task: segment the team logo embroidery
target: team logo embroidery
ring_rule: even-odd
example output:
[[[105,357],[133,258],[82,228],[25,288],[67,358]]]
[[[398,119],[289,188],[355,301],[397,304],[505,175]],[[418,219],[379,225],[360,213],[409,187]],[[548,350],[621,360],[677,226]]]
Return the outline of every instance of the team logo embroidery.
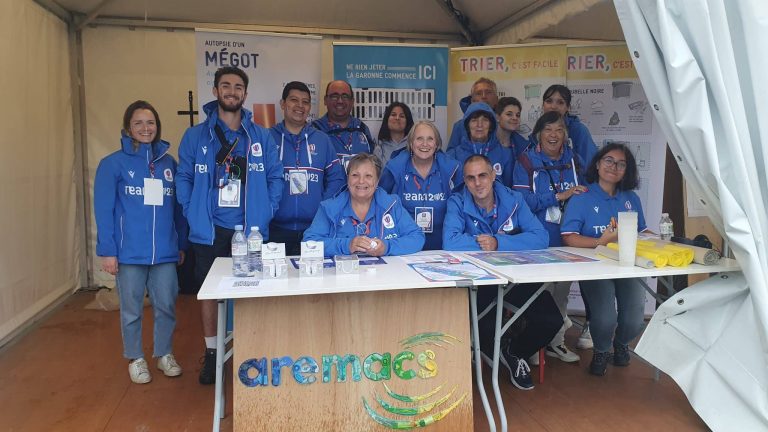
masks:
[[[477,220],[473,220],[473,223],[476,228],[478,226],[478,222]]]
[[[133,170],[129,170],[128,173],[131,178],[134,178],[135,172]]]
[[[597,206],[593,207],[593,208],[596,214],[597,213],[599,212],[599,208],[600,207]]]
[[[626,202],[625,200],[625,205],[624,205],[626,209],[631,211],[632,209],[632,205],[630,201],[628,199]]]
[[[170,168],[166,168],[164,171],[164,176],[166,181],[171,182],[173,182],[173,174],[171,169]]]
[[[347,218],[341,218],[340,221],[340,225],[343,225],[341,226],[345,225],[346,219]]]
[[[500,164],[501,163],[497,163],[493,165],[493,168],[497,176],[502,174],[502,168]]]
[[[315,144],[310,144],[312,143],[308,144],[309,150],[312,155],[317,154],[316,152],[316,148]]]
[[[394,228],[394,221],[391,215],[389,214],[385,214],[382,219],[383,224],[386,229],[390,229]]]
[[[409,175],[407,174],[405,174],[404,179],[406,181],[410,180],[409,179]]]
[[[251,145],[251,152],[252,156],[257,157],[261,157],[262,155],[262,148],[260,143],[256,142]]]
[[[509,232],[514,230],[514,226],[511,215],[510,218],[507,219],[501,229],[505,232]]]
[[[204,155],[208,154],[207,153],[207,146],[203,146],[202,149]]]

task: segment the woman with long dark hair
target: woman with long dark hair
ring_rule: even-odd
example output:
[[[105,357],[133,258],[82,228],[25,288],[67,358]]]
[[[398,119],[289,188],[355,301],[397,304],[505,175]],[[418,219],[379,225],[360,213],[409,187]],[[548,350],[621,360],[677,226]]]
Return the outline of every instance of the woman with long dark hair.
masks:
[[[393,153],[407,146],[407,136],[413,126],[414,122],[410,108],[405,104],[401,102],[392,102],[385,110],[378,136],[377,143],[373,153],[378,156],[384,166],[391,159]]]

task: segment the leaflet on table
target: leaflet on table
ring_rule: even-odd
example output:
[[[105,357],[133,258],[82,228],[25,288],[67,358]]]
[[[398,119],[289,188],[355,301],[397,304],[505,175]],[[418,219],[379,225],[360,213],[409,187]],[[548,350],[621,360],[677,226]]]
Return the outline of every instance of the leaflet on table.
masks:
[[[595,262],[599,260],[568,252],[559,250],[548,249],[544,250],[523,251],[505,252],[478,252],[466,253],[472,257],[481,260],[489,264],[497,266],[533,264],[575,263],[580,262]]]
[[[449,263],[456,264],[461,263],[461,259],[447,253],[438,253],[434,254],[422,254],[403,256],[400,257],[404,262],[408,264],[425,263]]]
[[[225,291],[235,289],[241,289],[254,288],[259,286],[260,279],[253,277],[222,277],[218,285],[217,289]]]
[[[408,265],[426,279],[431,282],[455,281],[460,280],[492,280],[497,278],[484,269],[472,263],[466,261],[458,263],[433,262],[427,263],[412,263]]]
[[[386,261],[381,257],[376,257],[363,255],[359,255],[359,265],[363,266],[366,265],[375,265],[386,264]],[[335,268],[335,263],[333,258],[325,258],[323,261],[323,268]],[[295,269],[299,268],[299,258],[291,258],[290,260]]]

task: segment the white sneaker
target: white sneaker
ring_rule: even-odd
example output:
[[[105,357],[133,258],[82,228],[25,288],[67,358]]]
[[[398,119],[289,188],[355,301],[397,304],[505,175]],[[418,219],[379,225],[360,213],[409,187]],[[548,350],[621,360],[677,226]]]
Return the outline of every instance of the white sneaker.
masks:
[[[182,374],[182,369],[176,361],[173,354],[168,354],[158,358],[157,364],[157,368],[163,372],[165,376],[174,377],[178,376]]]
[[[128,366],[129,374],[132,382],[139,384],[144,384],[149,383],[152,379],[148,367],[146,360],[143,358],[139,358],[131,361]]]
[[[593,343],[589,329],[588,322],[586,322],[578,339],[576,346],[579,349],[584,349],[584,350],[593,348]]]
[[[546,356],[558,358],[563,361],[569,363],[574,362],[578,362],[580,359],[579,355],[571,351],[563,344],[559,345],[549,345],[545,348]]]
[[[540,362],[539,361],[539,353],[538,351],[535,353],[529,358],[527,363],[530,365],[535,366],[539,366]]]

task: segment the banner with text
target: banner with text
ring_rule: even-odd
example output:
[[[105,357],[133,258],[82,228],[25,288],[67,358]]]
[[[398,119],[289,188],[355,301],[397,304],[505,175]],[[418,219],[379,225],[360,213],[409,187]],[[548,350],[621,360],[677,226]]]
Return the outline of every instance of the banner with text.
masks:
[[[385,108],[392,102],[397,101],[405,103],[411,109],[414,121],[429,120],[435,123],[442,136],[446,138],[447,123],[448,46],[358,44],[334,43],[334,79],[346,80],[352,85],[355,96],[355,105],[352,115],[359,118],[369,126],[374,137],[378,134]]]
[[[320,86],[321,64],[321,38],[313,36],[291,36],[262,33],[250,33],[219,31],[196,29],[195,35],[197,75],[197,103],[201,122],[206,116],[202,109],[203,105],[214,99],[212,92],[215,70],[225,66],[234,66],[244,70],[250,79],[244,107],[254,112],[254,122],[265,127],[270,127],[284,119],[279,104],[283,88],[289,81],[300,81],[306,83],[311,92],[312,104],[309,122],[317,118],[318,108],[318,90]]]
[[[642,202],[644,214],[648,228],[658,233],[658,224],[662,210],[666,148],[666,140],[658,126],[633,64],[630,54],[625,44],[567,47],[567,84],[572,93],[570,113],[578,116],[590,131],[598,148],[610,142],[620,142],[629,146],[636,159],[640,184],[636,191]],[[652,314],[655,309],[655,301],[649,295],[645,313]],[[655,288],[655,279],[648,283]]]
[[[531,132],[536,121],[541,114],[542,96],[547,87],[553,84],[563,84],[566,80],[566,45],[537,45],[533,46],[457,48],[451,49],[450,74],[450,86],[453,99],[450,104],[451,119],[452,123],[462,118],[463,114],[459,104],[460,99],[470,94],[472,85],[478,78],[485,77],[496,82],[499,97],[512,96],[518,99],[522,105],[520,133],[526,136]]]

